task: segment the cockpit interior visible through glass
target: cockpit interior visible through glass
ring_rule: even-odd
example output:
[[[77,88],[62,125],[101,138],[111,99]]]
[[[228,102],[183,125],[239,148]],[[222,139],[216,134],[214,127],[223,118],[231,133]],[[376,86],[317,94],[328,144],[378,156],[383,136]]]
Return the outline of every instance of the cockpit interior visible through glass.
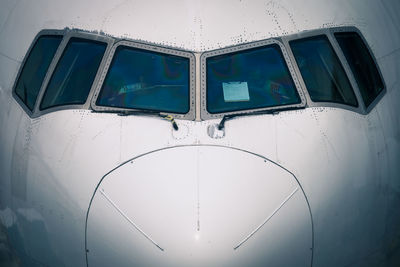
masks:
[[[242,51],[210,57],[206,58],[206,87],[207,109],[209,113],[219,113],[235,111],[296,104],[301,102],[301,101],[279,46],[275,44]]]
[[[354,32],[340,32],[334,34],[343,52],[359,86],[360,92],[366,107],[368,107],[384,88],[384,84],[382,80],[377,67],[366,45],[358,33]]]
[[[150,110],[183,114],[187,113],[190,108],[190,91],[189,76],[190,62],[189,58],[150,51],[121,45],[116,49],[113,60],[107,74],[97,100],[96,105],[100,106],[113,107],[127,109],[133,109]]]
[[[353,106],[359,106],[351,85],[341,64],[339,59],[336,54],[327,37],[323,35],[308,38],[290,41],[290,45],[296,61],[311,98],[312,101],[317,102],[331,102],[345,104]]]
[[[84,104],[88,96],[102,59],[107,46],[106,43],[78,38],[71,38],[50,80],[40,105],[41,110],[63,105],[75,105]]]
[[[26,61],[16,86],[15,91],[19,98],[26,104],[28,108],[32,111],[36,102],[41,86],[45,76],[62,39],[61,35],[44,35],[38,38],[29,55]]]

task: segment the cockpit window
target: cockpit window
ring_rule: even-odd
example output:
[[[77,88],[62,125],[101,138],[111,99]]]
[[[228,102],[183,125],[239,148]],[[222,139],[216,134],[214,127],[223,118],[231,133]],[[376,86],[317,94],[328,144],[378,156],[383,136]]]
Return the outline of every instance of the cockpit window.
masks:
[[[33,110],[34,106],[42,84],[44,78],[60,43],[63,37],[59,35],[44,35],[39,37],[31,51],[26,61],[16,86],[15,92],[18,96],[26,105],[30,110]]]
[[[97,100],[96,105],[101,106],[131,109],[153,110],[158,111],[184,114],[188,112],[190,108],[189,98],[190,92],[189,75],[190,63],[188,58],[156,52],[121,45],[116,48],[113,60],[103,84]]]
[[[383,83],[376,65],[367,47],[359,35],[355,32],[343,32],[334,34],[345,56],[357,82],[359,88],[366,107],[368,107],[384,88]]]
[[[293,41],[290,41],[290,46],[312,101],[317,102],[332,102],[351,105],[352,106],[358,106],[357,100],[350,83],[342,66],[338,58],[328,40],[326,36],[322,35]]]
[[[253,109],[295,104],[300,103],[301,101],[279,46],[275,44],[267,46],[226,54],[206,58],[206,87],[207,109],[209,113],[220,113],[233,111]]]
[[[369,112],[385,92],[385,84],[372,53],[359,31],[354,27],[339,27],[315,30],[293,35],[247,43],[215,50],[196,53],[172,48],[84,32],[80,30],[43,30],[37,35],[20,69],[12,92],[15,99],[29,116],[36,117],[49,112],[64,109],[88,108],[98,112],[111,112],[129,115],[154,114],[162,116],[172,115],[171,118],[192,119],[232,118],[240,115],[273,113],[285,110],[317,106],[336,106],[365,114]],[[299,79],[305,84],[304,90],[300,90]],[[200,59],[200,68],[196,68],[196,57]],[[289,56],[287,50],[292,52]]]
[[[106,43],[100,42],[77,38],[71,38],[52,76],[42,100],[40,108],[42,110],[52,107],[63,105],[82,104],[86,102],[88,95],[102,59],[107,45]]]

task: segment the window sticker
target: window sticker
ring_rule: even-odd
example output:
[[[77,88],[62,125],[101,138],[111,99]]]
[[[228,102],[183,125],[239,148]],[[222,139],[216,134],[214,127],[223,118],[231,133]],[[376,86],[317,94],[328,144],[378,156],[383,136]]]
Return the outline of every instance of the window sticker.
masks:
[[[248,101],[250,100],[248,87],[247,82],[232,82],[224,83],[223,81],[222,85],[223,89],[224,101],[227,102],[235,102]]]

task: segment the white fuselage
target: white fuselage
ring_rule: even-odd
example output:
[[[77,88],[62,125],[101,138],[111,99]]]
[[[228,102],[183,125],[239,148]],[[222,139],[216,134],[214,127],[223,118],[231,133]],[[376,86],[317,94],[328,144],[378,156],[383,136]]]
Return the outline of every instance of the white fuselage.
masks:
[[[42,1],[7,1],[1,4],[0,13],[0,220],[7,234],[14,255],[22,265],[33,266],[131,266],[135,264],[142,266],[263,266],[267,263],[273,266],[377,266],[385,261],[387,255],[400,252],[400,215],[397,208],[400,203],[400,104],[400,33],[400,5],[395,1],[309,1],[305,3],[285,1],[109,1]],[[225,122],[224,136],[210,137],[210,129],[220,122],[221,118],[204,120],[200,116],[201,104],[201,53],[215,49],[306,32],[310,30],[339,26],[354,26],[360,30],[370,46],[386,84],[386,92],[372,110],[365,114],[329,104],[309,105],[302,109],[269,114],[237,117]],[[136,115],[126,116],[94,112],[90,109],[67,108],[31,118],[13,97],[12,90],[24,57],[36,34],[43,29],[63,29],[67,27],[92,32],[99,35],[144,42],[193,52],[196,59],[194,120],[176,119],[179,129],[175,132],[170,122],[157,117]]]

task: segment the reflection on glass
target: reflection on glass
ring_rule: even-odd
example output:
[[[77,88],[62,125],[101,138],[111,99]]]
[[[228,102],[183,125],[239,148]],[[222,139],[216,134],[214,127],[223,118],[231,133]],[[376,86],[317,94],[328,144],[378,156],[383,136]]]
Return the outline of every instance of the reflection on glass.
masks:
[[[309,38],[292,41],[291,40],[290,45],[312,101],[319,102],[333,102],[346,104],[354,106],[358,105],[357,101],[349,81],[340,62],[326,36],[317,36]]]
[[[368,107],[380,92],[383,90],[384,86],[378,71],[377,67],[372,58],[366,46],[359,35],[355,32],[346,32],[344,33],[335,33],[335,36],[346,58],[358,84],[360,91],[366,107]]]
[[[296,90],[295,86],[278,45],[273,45],[242,51],[206,58],[207,74],[207,109],[209,113],[219,113],[240,110],[244,110],[294,104],[302,102]]]
[[[71,38],[53,74],[42,100],[40,108],[44,109],[56,106],[71,104],[81,104],[85,103],[101,61],[107,45],[104,43],[81,39],[75,38]]]
[[[26,61],[17,84],[15,91],[19,98],[24,101],[24,102],[31,111],[34,106],[45,75],[52,60],[62,39],[62,36],[52,36],[41,36],[37,41],[31,51]]]
[[[104,82],[96,104],[102,106],[150,110],[177,113],[183,114],[189,112],[189,58],[165,54],[123,46],[119,46],[115,52],[114,58]]]

